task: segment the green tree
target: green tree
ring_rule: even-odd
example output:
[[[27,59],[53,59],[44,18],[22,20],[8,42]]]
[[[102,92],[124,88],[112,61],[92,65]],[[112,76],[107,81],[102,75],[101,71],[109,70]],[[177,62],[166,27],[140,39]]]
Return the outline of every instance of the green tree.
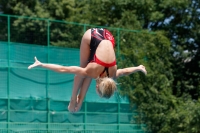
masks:
[[[174,108],[176,103],[176,98],[172,94],[172,87],[171,89],[173,79],[172,70],[170,68],[171,64],[168,58],[170,55],[170,41],[166,38],[162,32],[151,34],[147,32],[142,32],[138,33],[135,33],[131,35],[127,35],[130,33],[123,34],[124,39],[124,43],[122,44],[120,54],[122,58],[119,62],[119,67],[123,67],[132,66],[143,64],[145,65],[148,73],[145,77],[143,74],[138,73],[122,78],[118,81],[121,85],[120,87],[123,95],[128,95],[130,100],[133,105],[136,104],[138,105],[138,110],[139,116],[136,117],[141,123],[145,123],[149,126],[146,130],[156,132],[162,129],[162,125],[165,120],[167,116],[163,114],[165,114],[170,108]],[[128,40],[126,39],[132,38],[133,39]]]
[[[186,0],[181,0],[179,1],[160,1],[157,8],[161,10],[162,8],[162,18],[158,21],[154,22],[151,26],[153,30],[164,30],[168,32],[167,37],[170,39],[172,44],[171,47],[173,49],[172,53],[172,57],[173,67],[175,79],[173,83],[174,87],[173,90],[173,94],[179,97],[184,95],[188,95],[197,100],[199,97],[200,92],[199,83],[200,79],[199,50],[199,30],[198,30],[200,26],[199,21],[199,14],[200,16],[199,10],[200,4],[199,6],[199,1],[194,0],[190,1]]]
[[[72,16],[74,7],[74,3],[75,4],[73,0],[69,1],[62,0],[62,1],[57,2],[53,0],[49,0],[45,1],[33,0],[35,1],[20,1],[16,2],[12,2],[12,6],[8,7],[4,12],[5,14],[7,13],[14,12],[14,15],[20,15],[30,17],[32,18],[12,18],[11,21],[11,41],[16,42],[21,42],[25,43],[43,45],[47,45],[48,41],[47,34],[50,33],[50,45],[58,46],[75,47],[79,47],[80,42],[81,41],[76,39],[82,36],[84,30],[79,27],[76,25],[66,25],[66,23],[57,22],[52,20],[70,20],[70,16]],[[8,1],[7,5],[10,5],[11,2]],[[50,20],[48,21],[43,19],[47,18]],[[40,20],[34,18],[36,18],[43,18]]]

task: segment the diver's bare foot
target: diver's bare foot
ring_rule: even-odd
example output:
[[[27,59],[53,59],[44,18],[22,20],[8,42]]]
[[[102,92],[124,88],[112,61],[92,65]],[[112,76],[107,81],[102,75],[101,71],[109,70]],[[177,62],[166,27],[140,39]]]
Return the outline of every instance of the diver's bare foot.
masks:
[[[77,101],[71,98],[71,100],[68,106],[68,108],[69,112],[74,113],[75,112],[75,108],[77,103]]]
[[[77,103],[75,108],[75,112],[78,112],[81,108],[83,100],[81,99],[79,95],[77,97]]]

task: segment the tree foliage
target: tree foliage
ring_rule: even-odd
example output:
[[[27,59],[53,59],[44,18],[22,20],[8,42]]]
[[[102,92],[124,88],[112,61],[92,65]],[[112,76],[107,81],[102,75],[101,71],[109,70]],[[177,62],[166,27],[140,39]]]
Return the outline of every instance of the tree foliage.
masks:
[[[139,30],[139,32],[129,32],[123,29],[120,33],[119,51],[118,64],[119,67],[125,67],[134,65],[144,64],[148,72],[147,76],[137,73],[130,76],[121,78],[118,82],[122,84],[120,86],[122,94],[128,96],[132,104],[137,104],[139,113],[137,117],[138,121],[147,125],[147,131],[162,133],[200,133],[200,97],[199,99],[200,91],[200,37],[200,21],[200,4],[198,0],[108,0],[62,0],[58,1],[52,0],[31,0],[27,1],[17,0],[2,0],[0,3],[0,10],[2,13],[9,14],[43,18],[47,18],[50,20],[61,20],[69,22],[75,22],[103,26],[124,28],[126,29]],[[13,29],[17,28],[12,41],[23,40],[27,43],[31,43],[43,45],[47,45],[47,39],[45,38],[48,29],[43,28],[49,24],[45,21],[39,22],[33,19],[24,21],[24,19],[13,19],[12,22]],[[84,30],[78,26],[67,25],[50,22],[51,32],[50,39],[51,45],[71,47],[79,47],[80,40]],[[1,18],[1,25],[7,21]],[[0,35],[2,41],[7,37]],[[6,31],[3,25],[1,32]],[[152,31],[155,33],[148,33]],[[114,32],[114,35],[118,34]]]

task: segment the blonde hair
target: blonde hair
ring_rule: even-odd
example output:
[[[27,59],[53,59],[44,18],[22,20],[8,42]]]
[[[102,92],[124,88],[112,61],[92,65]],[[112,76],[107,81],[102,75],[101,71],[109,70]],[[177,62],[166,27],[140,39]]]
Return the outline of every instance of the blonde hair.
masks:
[[[112,78],[104,77],[105,78],[101,78],[97,79],[98,88],[97,89],[98,94],[99,92],[100,97],[103,97],[108,99],[109,98],[110,98],[117,89],[117,87],[116,83]]]

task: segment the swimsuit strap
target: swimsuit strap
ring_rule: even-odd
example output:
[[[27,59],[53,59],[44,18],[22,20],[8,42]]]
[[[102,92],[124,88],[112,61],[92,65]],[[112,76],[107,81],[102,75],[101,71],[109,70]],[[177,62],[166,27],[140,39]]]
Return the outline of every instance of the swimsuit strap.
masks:
[[[107,77],[109,77],[108,67],[105,67],[103,71],[100,75],[100,78],[102,74],[106,71]]]
[[[108,67],[105,67],[106,72],[107,76],[108,78],[109,76]]]

